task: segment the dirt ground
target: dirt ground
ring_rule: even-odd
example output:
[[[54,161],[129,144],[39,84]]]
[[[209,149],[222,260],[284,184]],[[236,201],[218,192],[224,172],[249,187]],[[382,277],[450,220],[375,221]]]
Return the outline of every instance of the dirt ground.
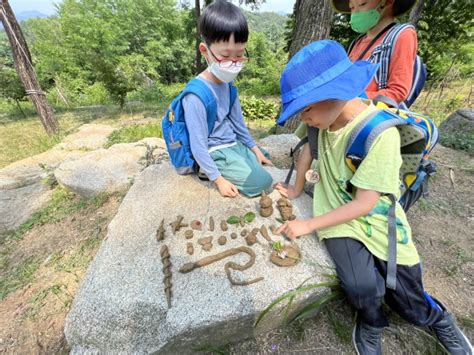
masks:
[[[69,351],[63,335],[64,320],[80,281],[106,233],[107,226],[120,205],[121,197],[114,195],[103,200],[99,205],[92,204],[76,210],[61,219],[36,225],[21,236],[14,238],[0,237],[0,272],[2,288],[0,307],[0,352],[11,354],[61,354]],[[417,246],[423,261],[425,289],[443,302],[455,314],[470,340],[474,339],[474,257],[473,252],[474,230],[474,195],[472,191],[474,172],[474,159],[466,154],[439,146],[432,156],[438,164],[439,173],[432,181],[429,199],[420,201],[410,212],[409,218],[413,228]],[[315,318],[302,323],[273,331],[242,342],[215,349],[209,348],[205,352],[238,354],[257,353],[285,353],[314,354],[354,353],[351,343],[351,335],[354,312],[343,300],[333,303]],[[383,349],[385,354],[436,354],[442,352],[430,334],[408,324],[387,309],[392,325],[383,333]],[[77,198],[73,203],[83,203]]]

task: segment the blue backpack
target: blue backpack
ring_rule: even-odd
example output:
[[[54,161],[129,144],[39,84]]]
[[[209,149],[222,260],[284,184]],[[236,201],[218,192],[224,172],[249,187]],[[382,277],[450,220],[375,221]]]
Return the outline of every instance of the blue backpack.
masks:
[[[385,32],[389,31],[380,44],[374,48],[368,60],[369,62],[381,64],[375,77],[379,90],[386,89],[388,82],[388,76],[391,57],[397,40],[400,34],[407,28],[414,28],[414,26],[407,24],[400,24],[392,23],[385,27],[371,42],[366,49],[358,59],[360,60],[377,39],[381,37]],[[407,97],[403,103],[399,103],[402,107],[409,108],[420,94],[425,84],[427,76],[427,69],[420,56],[417,55],[413,64],[413,75],[411,88]],[[354,40],[350,45],[347,52],[349,54],[356,43],[366,35],[361,35]]]
[[[201,101],[206,109],[208,129],[209,134],[213,131],[217,117],[217,103],[216,98],[211,90],[202,80],[195,78],[190,81],[183,90],[172,102],[165,114],[162,121],[162,131],[171,162],[178,174],[184,175],[198,172],[198,166],[191,152],[189,135],[184,116],[184,110],[182,104],[183,97],[189,94],[195,94]],[[237,96],[237,88],[231,83],[229,83],[230,97],[229,115]]]

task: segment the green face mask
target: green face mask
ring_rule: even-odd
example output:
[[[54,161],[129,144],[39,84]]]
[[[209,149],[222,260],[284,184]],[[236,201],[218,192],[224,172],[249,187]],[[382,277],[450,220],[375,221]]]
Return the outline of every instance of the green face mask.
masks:
[[[378,10],[381,5],[380,3],[377,7],[371,10],[360,12],[355,12],[351,14],[351,18],[350,23],[352,29],[356,32],[361,33],[365,33],[372,28],[379,22],[381,15]]]

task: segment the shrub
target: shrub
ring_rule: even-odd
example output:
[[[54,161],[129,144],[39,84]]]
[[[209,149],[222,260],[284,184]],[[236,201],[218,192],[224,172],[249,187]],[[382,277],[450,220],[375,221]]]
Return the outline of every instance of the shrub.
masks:
[[[243,115],[246,120],[276,120],[279,109],[279,106],[276,102],[262,99],[252,96],[250,97],[243,97],[241,100],[241,104]]]

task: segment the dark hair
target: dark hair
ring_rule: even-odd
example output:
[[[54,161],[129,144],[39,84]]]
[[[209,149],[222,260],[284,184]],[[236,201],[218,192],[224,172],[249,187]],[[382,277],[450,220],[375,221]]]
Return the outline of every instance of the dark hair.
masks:
[[[204,39],[207,45],[221,41],[228,41],[233,33],[234,35],[234,39],[236,43],[246,43],[248,40],[249,33],[247,21],[242,12],[238,7],[231,3],[224,0],[218,0],[206,7],[206,8],[200,19],[199,26],[200,32]]]

